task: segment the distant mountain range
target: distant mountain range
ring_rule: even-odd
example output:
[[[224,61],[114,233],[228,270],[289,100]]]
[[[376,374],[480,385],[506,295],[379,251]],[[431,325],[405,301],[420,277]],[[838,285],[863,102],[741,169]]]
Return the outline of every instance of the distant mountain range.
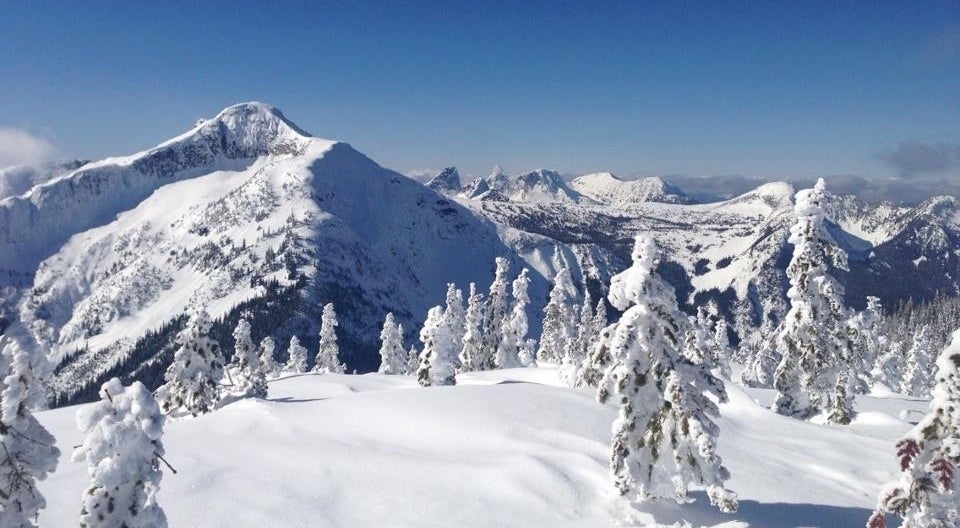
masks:
[[[189,311],[204,306],[217,320],[213,333],[230,352],[232,328],[240,316],[251,317],[254,338],[275,337],[282,360],[290,335],[298,335],[306,346],[315,349],[322,304],[333,301],[340,315],[340,337],[347,367],[364,371],[377,367],[378,329],[387,311],[394,312],[412,343],[428,308],[443,301],[447,283],[490,285],[495,256],[507,256],[515,274],[522,267],[531,268],[532,332],[536,336],[550,280],[561,266],[569,266],[580,289],[601,298],[611,276],[628,265],[630,242],[637,232],[651,233],[666,252],[660,269],[686,304],[714,299],[742,334],[766,318],[778,319],[786,309],[784,269],[792,251],[787,241],[795,187],[787,183],[767,183],[713,204],[675,182],[654,178],[626,181],[604,172],[566,181],[558,172],[543,169],[512,175],[498,169],[488,176],[464,184],[455,168],[444,169],[424,185],[380,166],[345,143],[312,137],[268,104],[248,103],[229,107],[177,137],[135,155],[21,173],[0,200],[0,328],[10,337],[48,350],[56,366],[54,386],[58,404],[88,400],[106,377],[138,378],[155,387],[172,356],[175,337]],[[861,306],[866,295],[879,295],[888,306],[908,297],[925,298],[942,289],[955,294],[958,284],[960,236],[957,201],[949,196],[931,198],[910,207],[833,194],[829,208],[832,231],[850,257],[851,271],[843,274],[849,303]]]

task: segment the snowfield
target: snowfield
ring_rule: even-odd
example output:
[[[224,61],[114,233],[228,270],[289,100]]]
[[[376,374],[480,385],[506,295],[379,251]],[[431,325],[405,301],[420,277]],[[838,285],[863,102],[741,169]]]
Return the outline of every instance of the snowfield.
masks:
[[[168,420],[163,440],[168,461],[179,471],[176,475],[165,469],[159,499],[174,527],[537,527],[676,526],[739,528],[862,527],[871,513],[881,485],[897,474],[893,443],[912,425],[898,418],[902,413],[914,422],[928,409],[926,401],[879,393],[858,399],[859,416],[850,427],[831,426],[785,418],[764,408],[772,399],[772,391],[745,389],[727,381],[730,403],[721,405],[719,451],[733,477],[726,484],[740,495],[740,512],[728,516],[711,507],[701,492],[691,504],[647,503],[634,510],[621,502],[609,480],[607,462],[615,406],[596,403],[593,391],[561,388],[556,368],[532,368],[460,374],[457,386],[421,388],[409,376],[304,374],[271,381],[267,400],[243,399],[199,418]],[[56,436],[62,455],[58,471],[39,486],[49,505],[40,515],[40,527],[76,526],[87,477],[85,465],[69,459],[72,448],[83,441],[74,421],[78,406],[37,413],[41,422]]]

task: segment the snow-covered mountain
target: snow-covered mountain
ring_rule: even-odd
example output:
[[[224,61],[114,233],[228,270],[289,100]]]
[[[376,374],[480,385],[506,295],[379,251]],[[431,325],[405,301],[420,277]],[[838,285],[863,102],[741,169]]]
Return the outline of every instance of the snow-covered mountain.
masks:
[[[516,175],[508,175],[497,165],[489,176],[475,180],[466,186],[461,194],[464,198],[492,201],[507,201],[529,203],[594,203],[591,199],[587,198],[575,190],[570,188],[558,172],[544,169],[540,169]]]
[[[411,333],[431,305],[442,303],[447,282],[489,284],[494,258],[511,253],[498,238],[494,225],[400,174],[384,169],[346,144],[309,136],[268,105],[250,103],[230,107],[182,135],[143,153],[96,162],[0,203],[0,264],[8,319],[50,353],[57,367],[55,387],[62,400],[80,396],[109,374],[133,374],[154,383],[169,360],[171,342],[186,312],[204,305],[214,317],[234,321],[244,312],[254,312],[255,338],[271,334],[282,344],[296,333],[308,347],[314,347],[321,305],[334,301],[341,318],[341,338],[350,368],[374,369],[377,329],[387,311],[392,311]]]
[[[651,202],[686,204],[696,203],[678,188],[656,177],[650,177],[634,180],[625,181],[608,172],[585,175],[575,178],[569,184],[573,189],[601,204],[615,206],[625,206],[638,203]]]
[[[501,170],[462,187],[456,168],[445,169],[426,186],[380,166],[347,144],[310,136],[269,105],[249,103],[232,106],[179,136],[141,153],[84,164],[0,201],[0,329],[47,349],[56,365],[54,387],[60,403],[88,399],[103,380],[116,374],[155,386],[171,357],[173,340],[191,310],[204,305],[218,321],[212,332],[230,351],[229,333],[242,313],[253,314],[253,338],[275,337],[282,360],[290,335],[298,335],[308,349],[315,349],[322,304],[334,302],[340,315],[340,339],[349,369],[375,369],[378,328],[388,310],[394,312],[412,343],[428,308],[442,302],[447,283],[489,285],[495,256],[509,257],[514,273],[523,265],[532,269],[530,318],[534,337],[548,284],[560,266],[569,266],[578,289],[588,288],[595,299],[603,295],[611,276],[628,266],[631,241],[638,232],[652,233],[666,253],[660,271],[676,288],[682,302],[715,299],[741,330],[785,311],[786,267],[791,249],[787,241],[795,189],[786,183],[770,183],[722,203],[689,204],[683,193],[659,181],[624,182],[605,174],[585,176],[569,184],[555,171],[539,170],[512,176]],[[960,219],[954,198],[934,198],[914,208],[868,203],[848,196],[832,196],[828,211],[835,237],[850,256],[851,273],[844,275],[849,303],[861,306],[866,295],[878,295],[889,307],[910,296],[920,300],[944,289],[955,291],[960,277]]]

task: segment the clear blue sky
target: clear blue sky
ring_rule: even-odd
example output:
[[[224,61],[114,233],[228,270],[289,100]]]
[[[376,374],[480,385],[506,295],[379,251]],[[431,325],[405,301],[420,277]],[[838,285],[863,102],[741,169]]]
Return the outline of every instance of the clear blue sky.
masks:
[[[183,131],[229,104],[250,100],[269,102],[314,135],[347,141],[383,165],[400,171],[456,164],[465,173],[485,173],[497,162],[509,171],[546,167],[574,173],[608,170],[621,174],[738,174],[779,178],[829,174],[960,174],[960,1],[776,2],[262,2],[26,2],[7,0],[0,11],[0,128],[16,129],[47,140],[58,156],[98,157],[139,151]]]

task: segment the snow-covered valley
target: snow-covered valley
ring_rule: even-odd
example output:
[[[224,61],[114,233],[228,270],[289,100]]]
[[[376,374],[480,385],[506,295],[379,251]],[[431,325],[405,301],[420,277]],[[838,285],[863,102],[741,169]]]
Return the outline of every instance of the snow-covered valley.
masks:
[[[666,500],[630,508],[609,484],[608,465],[611,425],[616,415],[615,406],[596,403],[595,391],[562,387],[554,367],[513,369],[461,374],[457,386],[422,388],[409,376],[310,374],[289,376],[270,382],[268,399],[244,399],[202,417],[168,421],[164,438],[167,459],[179,473],[165,470],[159,500],[173,526],[182,527],[471,527],[516,526],[542,527],[677,526],[738,528],[863,527],[876,502],[881,485],[898,473],[892,443],[912,426],[898,417],[908,409],[911,422],[927,409],[927,401],[891,394],[858,398],[859,417],[848,427],[798,421],[770,412],[771,390],[739,388],[729,382],[730,403],[721,405],[719,451],[732,475],[727,485],[739,495],[740,509],[736,514],[723,514],[710,506],[701,492],[692,493],[697,501],[682,506]],[[63,457],[57,472],[39,486],[50,506],[41,515],[41,526],[74,526],[87,479],[86,466]],[[76,406],[38,413],[39,420],[55,435],[61,451],[67,455],[82,439],[75,424]]]

